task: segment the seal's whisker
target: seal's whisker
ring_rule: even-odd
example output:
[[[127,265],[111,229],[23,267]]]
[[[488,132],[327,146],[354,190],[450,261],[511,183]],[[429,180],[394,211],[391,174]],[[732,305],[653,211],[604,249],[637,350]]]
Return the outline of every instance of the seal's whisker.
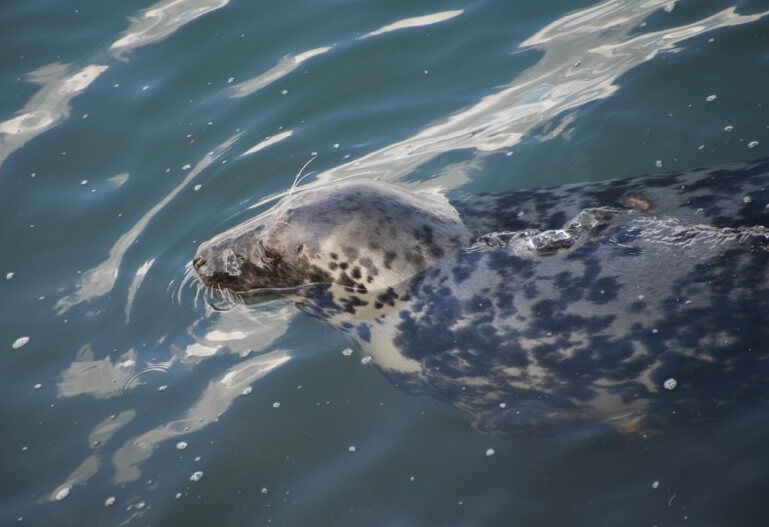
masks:
[[[178,304],[181,306],[183,290],[191,285],[189,283],[197,283],[196,277],[190,261],[185,264],[185,269],[181,279],[176,287],[173,287],[173,280],[169,285],[169,291],[173,291],[171,294]]]
[[[301,167],[295,178],[293,183],[282,199],[281,199],[276,206],[278,212],[275,218],[274,225],[283,220],[283,214],[286,203],[289,201],[299,184],[307,177],[313,173],[311,171],[303,175],[302,173],[307,166],[315,160],[318,156],[313,156]]]

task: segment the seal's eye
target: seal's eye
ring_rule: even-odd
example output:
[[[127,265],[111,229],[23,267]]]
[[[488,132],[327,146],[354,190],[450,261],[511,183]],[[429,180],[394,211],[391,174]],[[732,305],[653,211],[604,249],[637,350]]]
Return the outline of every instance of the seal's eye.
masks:
[[[193,259],[193,260],[192,264],[195,270],[199,271],[207,262],[206,258],[201,258],[200,257]]]

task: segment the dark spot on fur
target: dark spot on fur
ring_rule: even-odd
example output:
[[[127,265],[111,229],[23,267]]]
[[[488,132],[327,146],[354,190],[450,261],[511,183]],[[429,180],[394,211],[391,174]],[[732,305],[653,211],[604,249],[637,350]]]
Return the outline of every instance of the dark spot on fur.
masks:
[[[366,269],[370,276],[375,276],[378,274],[378,270],[376,266],[370,258],[366,256],[359,258],[358,263]]]
[[[355,286],[355,282],[344,272],[343,271],[337,280],[337,284],[338,283],[343,286],[352,288]]]
[[[393,251],[386,251],[384,256],[384,264],[387,269],[392,269],[391,265],[393,261],[397,256],[397,254]]]
[[[362,300],[355,296],[349,297],[349,299],[342,301],[343,311],[352,314],[356,314],[356,308],[368,305],[368,302]]]
[[[388,287],[384,293],[377,295],[377,301],[375,304],[376,308],[378,303],[380,305],[386,304],[394,307],[395,299],[396,301],[399,297],[392,287]]]
[[[424,257],[420,252],[415,251],[411,252],[406,252],[405,258],[408,262],[419,268],[423,268],[425,265],[425,261]]]

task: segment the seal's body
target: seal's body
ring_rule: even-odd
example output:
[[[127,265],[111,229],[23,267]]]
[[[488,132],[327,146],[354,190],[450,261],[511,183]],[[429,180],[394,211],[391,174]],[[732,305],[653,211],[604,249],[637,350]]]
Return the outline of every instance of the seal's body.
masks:
[[[446,202],[418,197],[376,182],[334,184],[293,196],[277,208],[200,246],[194,263],[204,284],[234,291],[287,287],[303,310],[350,334],[386,375],[406,389],[434,395],[471,413],[483,428],[508,429],[564,420],[612,420],[630,429],[642,423],[718,414],[741,402],[765,400],[769,378],[769,228],[769,163],[765,161],[740,167],[480,197],[457,205],[462,217]],[[293,241],[277,249],[270,228]],[[307,256],[306,264],[294,265],[293,252]],[[273,264],[276,260],[300,272],[292,274]],[[249,258],[271,253],[279,256],[250,262]],[[238,262],[259,270],[243,272]]]

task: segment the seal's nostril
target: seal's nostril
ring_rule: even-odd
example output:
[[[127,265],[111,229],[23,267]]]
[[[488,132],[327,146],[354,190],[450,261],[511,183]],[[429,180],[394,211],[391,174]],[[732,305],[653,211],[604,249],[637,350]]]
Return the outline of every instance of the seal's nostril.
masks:
[[[194,268],[199,271],[201,267],[205,265],[207,261],[206,260],[205,258],[195,258],[192,263]]]

